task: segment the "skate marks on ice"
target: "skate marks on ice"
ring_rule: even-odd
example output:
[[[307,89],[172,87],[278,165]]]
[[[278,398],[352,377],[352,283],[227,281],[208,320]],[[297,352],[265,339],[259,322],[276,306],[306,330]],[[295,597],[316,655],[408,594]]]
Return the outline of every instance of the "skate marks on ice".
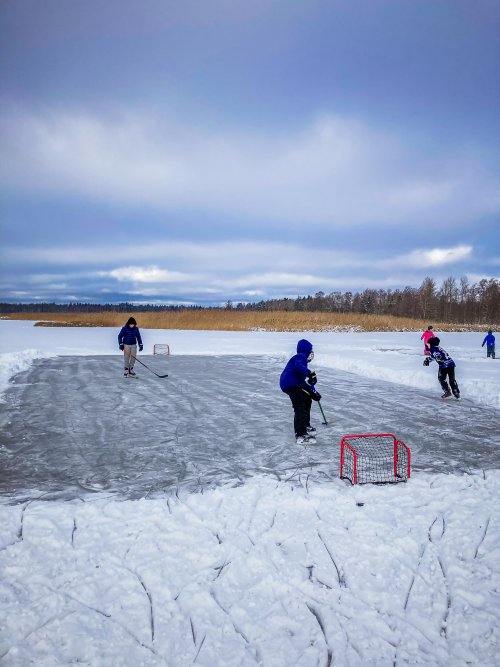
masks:
[[[0,439],[0,462],[5,474],[0,480],[0,493],[22,498],[36,498],[43,493],[48,499],[81,497],[94,492],[118,493],[128,498],[151,497],[180,487],[203,492],[207,487],[231,480],[239,484],[258,472],[280,479],[299,474],[302,468],[312,473],[323,466],[323,457],[317,450],[308,451],[295,445],[292,428],[292,413],[288,398],[278,389],[279,363],[264,357],[213,357],[191,356],[161,358],[143,357],[149,365],[169,374],[169,378],[160,379],[139,368],[137,381],[122,377],[121,357],[64,357],[36,361],[30,370],[16,376],[5,396],[7,402],[0,406],[0,417],[6,424]],[[328,439],[323,476],[330,476],[330,443]]]
[[[3,426],[0,438],[0,493],[21,500],[83,497],[93,493],[108,492],[130,498],[151,497],[180,488],[203,492],[209,487],[229,481],[238,484],[259,473],[306,485],[315,480],[332,480],[338,476],[339,438],[345,433],[394,432],[412,448],[414,470],[460,472],[500,466],[500,450],[497,445],[498,411],[468,402],[440,402],[437,381],[435,395],[330,369],[318,369],[323,408],[330,424],[325,428],[318,406],[312,404],[312,422],[317,428],[317,444],[304,448],[295,444],[292,425],[293,415],[289,399],[279,389],[278,382],[283,362],[273,357],[212,356],[142,357],[160,372],[169,372],[169,378],[159,379],[140,367],[137,381],[123,378],[120,357],[62,357],[35,361],[31,369],[16,376],[0,407],[0,420]]]
[[[60,664],[143,665],[227,667],[260,665],[277,667],[331,665],[413,665],[438,666],[477,664],[487,667],[496,665],[500,630],[498,601],[500,530],[497,513],[499,473],[494,471],[483,476],[420,475],[408,485],[350,487],[338,480],[328,485],[311,483],[308,488],[257,476],[241,486],[207,489],[204,494],[172,491],[168,497],[137,501],[119,501],[101,496],[83,502],[33,502],[24,513],[23,541],[16,541],[22,506],[0,506],[0,539],[9,546],[0,551],[0,567],[5,573],[0,585],[5,615],[0,661],[10,667],[43,663],[48,654]]]
[[[500,467],[500,452],[498,436],[500,421],[500,411],[489,407],[478,405],[467,399],[447,401],[440,398],[442,391],[436,378],[435,391],[424,391],[383,381],[377,381],[352,374],[328,370],[321,370],[321,378],[326,379],[328,389],[321,388],[328,419],[333,414],[336,432],[339,436],[349,433],[394,433],[410,447],[412,455],[412,469],[449,473],[461,473]]]

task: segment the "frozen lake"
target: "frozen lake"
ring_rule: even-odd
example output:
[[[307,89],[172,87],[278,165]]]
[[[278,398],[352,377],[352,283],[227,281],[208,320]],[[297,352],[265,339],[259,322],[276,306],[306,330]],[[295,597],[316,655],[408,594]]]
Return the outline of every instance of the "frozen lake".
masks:
[[[0,406],[1,435],[0,440],[0,494],[18,500],[39,496],[68,499],[103,491],[128,499],[157,496],[176,489],[199,490],[233,480],[237,483],[260,472],[280,479],[303,478],[318,480],[338,477],[339,440],[346,433],[393,432],[411,447],[414,470],[453,473],[500,467],[499,429],[500,411],[468,401],[441,401],[437,378],[433,390],[421,390],[318,366],[319,385],[329,426],[322,426],[319,408],[313,404],[312,421],[318,428],[318,444],[306,448],[295,445],[290,400],[277,386],[284,360],[271,356],[175,356],[162,358],[142,355],[140,359],[170,377],[160,380],[137,363],[138,380],[123,378],[121,356],[68,356],[35,360],[28,370],[15,375]]]
[[[296,347],[296,333],[144,331],[145,349],[160,341],[171,343],[172,357],[140,357],[169,378],[160,380],[139,365],[139,380],[124,378],[114,330],[34,327],[26,322],[1,322],[0,401],[0,663],[11,666],[69,664],[179,667],[194,664],[206,667],[353,665],[498,665],[499,625],[500,540],[498,450],[500,365],[486,359],[477,334],[446,334],[446,343],[457,362],[457,378],[465,400],[442,402],[436,367],[425,369],[416,333],[358,334],[312,333],[323,406],[332,425],[322,426],[318,406],[313,406],[313,422],[319,429],[318,444],[307,448],[295,445],[290,401],[278,388],[279,374]],[[408,484],[352,486],[338,479],[338,449],[342,434],[392,430],[412,448],[414,475]]]

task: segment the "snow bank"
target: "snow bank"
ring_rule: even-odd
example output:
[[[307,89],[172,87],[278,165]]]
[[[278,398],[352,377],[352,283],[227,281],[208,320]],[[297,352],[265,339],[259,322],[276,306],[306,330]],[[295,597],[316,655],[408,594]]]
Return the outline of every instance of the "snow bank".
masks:
[[[300,487],[257,476],[238,488],[225,487],[199,494],[172,496],[164,499],[119,502],[98,495],[93,502],[31,502],[21,506],[0,506],[0,558],[3,637],[0,646],[0,658],[4,666],[79,664],[108,666],[165,665],[172,667],[194,664],[210,667],[244,665],[312,667],[321,664],[358,665],[497,665],[500,642],[500,608],[497,601],[500,584],[500,471],[461,476],[421,474],[404,485],[380,487],[351,487],[339,481],[317,486],[304,476]]]
[[[2,395],[8,384],[10,378],[20,372],[27,370],[34,359],[51,356],[51,355],[35,349],[26,349],[21,351],[0,354],[0,401],[2,401]]]

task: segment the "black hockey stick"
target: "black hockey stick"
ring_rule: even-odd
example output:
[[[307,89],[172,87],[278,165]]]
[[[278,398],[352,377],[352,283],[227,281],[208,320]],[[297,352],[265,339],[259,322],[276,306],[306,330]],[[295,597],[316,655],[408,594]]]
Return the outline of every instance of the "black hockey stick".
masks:
[[[320,409],[321,413],[323,417],[323,422],[321,422],[325,425],[328,425],[328,421],[327,421],[320,401],[318,401],[318,405]]]
[[[322,422],[324,425],[328,425],[328,422],[324,413],[323,409],[321,405],[320,399],[316,398],[315,400],[316,400],[320,409],[323,418],[323,422]],[[314,386],[310,386],[310,388],[314,394],[318,394],[319,397],[319,395]]]
[[[128,356],[133,358],[151,372],[159,378],[164,378],[168,377],[168,374],[161,375],[157,373],[148,366],[141,361],[134,355],[130,352],[128,351],[126,352]]]

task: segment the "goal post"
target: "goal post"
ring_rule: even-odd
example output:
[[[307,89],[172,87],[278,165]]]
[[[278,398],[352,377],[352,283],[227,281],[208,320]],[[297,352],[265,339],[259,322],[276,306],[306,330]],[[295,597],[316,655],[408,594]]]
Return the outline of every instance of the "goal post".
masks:
[[[170,355],[170,348],[168,344],[154,344],[153,349],[153,354],[156,355],[160,354],[161,355]]]
[[[340,443],[340,478],[349,480],[352,484],[375,483],[391,483],[405,481],[410,478],[411,470],[411,452],[407,445],[392,434],[353,434],[343,436]]]

